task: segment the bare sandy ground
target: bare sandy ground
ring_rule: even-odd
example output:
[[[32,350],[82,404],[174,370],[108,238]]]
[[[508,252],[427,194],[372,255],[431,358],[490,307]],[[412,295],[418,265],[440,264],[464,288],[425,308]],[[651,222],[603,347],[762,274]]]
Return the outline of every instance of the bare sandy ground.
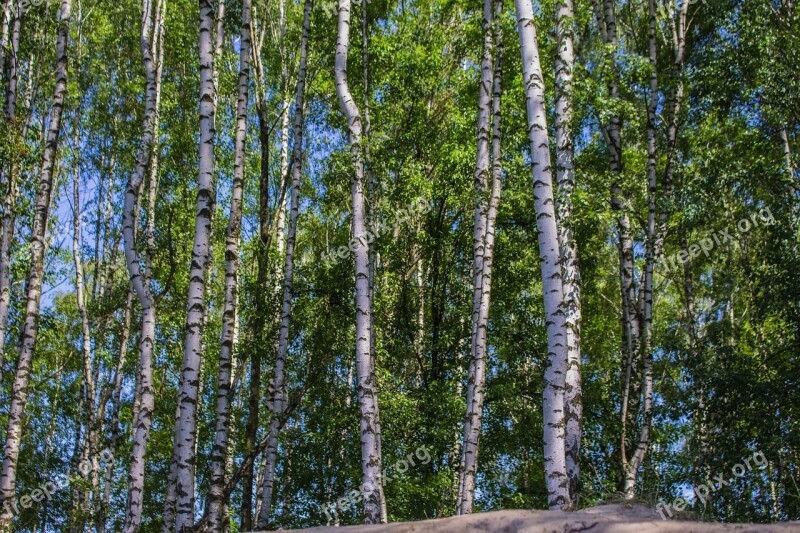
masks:
[[[800,521],[778,524],[726,524],[669,520],[663,520],[655,509],[639,505],[609,504],[573,512],[566,512],[523,510],[510,510],[481,513],[464,516],[414,522],[406,522],[372,526],[320,527],[292,531],[307,533],[519,533],[651,533],[656,532],[679,533],[711,533],[724,532],[757,533],[800,533]]]

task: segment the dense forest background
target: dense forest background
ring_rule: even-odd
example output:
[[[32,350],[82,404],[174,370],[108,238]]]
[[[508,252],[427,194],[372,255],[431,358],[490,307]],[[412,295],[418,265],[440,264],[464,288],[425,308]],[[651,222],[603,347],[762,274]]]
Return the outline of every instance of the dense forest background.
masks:
[[[800,14],[794,0],[641,0],[470,2],[459,0],[341,1],[255,0],[5,0],[2,25],[0,152],[2,210],[0,427],[6,428],[0,527],[21,531],[189,531],[191,526],[236,530],[360,523],[372,511],[393,522],[496,509],[555,507],[545,474],[552,317],[545,308],[540,197],[534,198],[532,175],[550,169],[531,143],[536,133],[549,136],[558,223],[571,229],[579,272],[580,449],[569,506],[582,507],[625,496],[656,503],[685,496],[696,515],[710,520],[763,522],[800,519],[800,283],[800,168]],[[380,415],[378,450],[385,475],[374,512],[356,497],[364,477],[364,401],[358,377],[373,375]],[[518,23],[521,8],[533,9],[547,127],[532,126]],[[499,183],[493,246],[481,247],[481,261],[490,260],[491,304],[475,295],[476,227],[485,193]],[[565,34],[575,46],[566,116],[557,84]],[[355,144],[352,115],[345,115],[337,61],[344,59],[362,138]],[[473,475],[464,464],[468,426],[481,435]],[[574,143],[574,183],[561,181],[564,146],[557,138]],[[691,493],[719,473],[726,478],[703,502]],[[490,161],[499,171],[480,186],[475,162]],[[757,454],[767,460],[738,477],[730,469]],[[368,300],[371,347],[356,324]],[[500,151],[492,151],[486,125],[496,116]],[[486,393],[477,419],[470,408],[477,382]],[[349,47],[341,48],[343,7],[349,8]],[[647,332],[637,339],[631,330],[633,308]],[[369,249],[353,240],[366,220]],[[483,354],[485,378],[475,375],[475,352]],[[367,271],[370,291],[355,290]]]

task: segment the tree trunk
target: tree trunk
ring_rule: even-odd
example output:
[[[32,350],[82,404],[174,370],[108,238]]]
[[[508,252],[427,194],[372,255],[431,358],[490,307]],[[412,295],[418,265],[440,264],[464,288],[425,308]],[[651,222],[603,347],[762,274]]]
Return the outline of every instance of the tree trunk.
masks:
[[[260,60],[264,31],[255,31],[252,56],[255,82],[256,108],[258,119],[260,150],[261,155],[259,185],[259,240],[257,254],[257,287],[265,288],[269,282],[270,213],[269,204],[269,144],[270,132],[267,115]],[[262,367],[263,347],[267,341],[264,337],[266,323],[268,292],[260,289],[254,297],[254,311],[252,319],[252,335],[250,361],[250,373],[248,403],[248,417],[245,426],[244,452],[247,457],[255,450],[259,423],[260,389]],[[242,477],[243,481],[241,511],[241,531],[252,531],[253,513],[253,494],[254,460],[246,465]],[[254,8],[253,13],[254,20],[259,20]]]
[[[75,282],[77,305],[80,319],[82,338],[83,370],[84,389],[85,395],[83,416],[86,429],[86,436],[84,456],[88,459],[89,472],[80,472],[93,482],[96,480],[97,452],[97,434],[95,402],[96,383],[91,345],[91,333],[87,307],[84,280],[82,249],[83,243],[80,201],[80,165],[79,152],[81,115],[80,110],[76,115],[74,139],[75,143],[74,149],[75,153],[73,188],[73,258],[75,267]]]
[[[625,476],[624,485],[625,498],[634,498],[636,476],[649,446],[653,402],[652,343],[651,337],[653,294],[653,280],[656,255],[657,223],[656,198],[657,191],[656,146],[656,134],[655,123],[658,98],[656,13],[655,0],[649,0],[649,60],[651,69],[649,86],[650,90],[647,112],[648,194],[648,213],[645,269],[642,290],[642,308],[640,313],[641,327],[638,345],[642,352],[639,358],[643,363],[642,404],[641,408],[643,417],[636,448],[630,460],[624,452],[626,443],[621,442],[623,452],[622,459]],[[621,420],[623,427],[628,425],[627,416]]]
[[[374,237],[368,241],[369,273],[370,331],[370,354],[372,381],[377,384],[377,378],[375,371],[377,363],[376,352],[375,312],[374,307],[378,257],[376,247],[376,231],[377,193],[376,188],[377,184],[371,171],[370,160],[370,130],[371,126],[370,115],[369,40],[368,0],[361,0],[362,52],[364,103],[363,117],[364,121],[363,137],[364,141],[364,171],[367,181],[367,228]],[[387,503],[384,494],[384,480],[378,485],[381,505],[380,523],[388,523]],[[375,423],[377,456],[382,457],[381,440],[381,424],[378,412]]]
[[[29,379],[38,333],[40,302],[41,298],[47,230],[53,184],[54,170],[59,141],[61,121],[66,93],[68,61],[67,50],[70,24],[71,0],[62,0],[56,50],[55,88],[42,163],[30,241],[31,260],[26,285],[26,303],[16,375],[12,386],[11,403],[8,413],[8,425],[0,483],[0,529],[8,529],[13,516],[3,502],[15,498],[16,470],[22,436],[23,418],[28,396]]]
[[[495,226],[501,184],[500,117],[501,75],[499,53],[495,54],[496,41],[499,37],[499,25],[494,20],[496,8],[498,19],[502,12],[502,3],[493,4],[493,0],[483,0],[483,23],[484,39],[479,92],[477,139],[478,146],[476,168],[474,176],[475,196],[473,243],[474,260],[473,275],[473,306],[471,336],[471,359],[467,389],[467,410],[463,431],[463,442],[456,510],[456,514],[468,514],[472,513],[477,467],[486,369],[488,317],[491,291],[491,274]]]
[[[380,484],[381,459],[378,446],[377,427],[379,408],[370,355],[371,337],[371,316],[369,286],[369,258],[365,219],[363,150],[362,143],[362,118],[350,92],[347,80],[347,56],[349,48],[350,10],[351,0],[339,0],[338,25],[335,61],[335,80],[339,102],[348,123],[352,159],[355,169],[351,190],[353,219],[352,224],[352,239],[355,244],[356,326],[356,361],[358,380],[358,393],[361,412],[360,420],[362,484],[364,523],[375,524],[380,522],[382,502]]]
[[[202,336],[205,313],[205,298],[206,276],[210,259],[210,245],[212,218],[216,196],[214,174],[214,149],[216,102],[216,90],[214,82],[214,48],[212,38],[215,16],[211,0],[200,0],[199,58],[200,62],[200,122],[199,167],[197,205],[188,292],[187,314],[178,402],[180,411],[176,426],[175,440],[176,486],[176,532],[189,531],[193,526],[195,491],[195,464],[196,420],[198,389],[202,356]]]
[[[5,361],[5,349],[6,331],[11,299],[11,249],[16,216],[16,209],[18,190],[17,161],[11,160],[6,170],[5,164],[0,164],[0,187],[6,182],[5,196],[3,202],[2,220],[0,224],[0,385],[4,380],[3,370]],[[16,106],[18,75],[18,54],[20,35],[20,11],[19,4],[15,2],[13,30],[12,29],[8,82],[3,113],[12,135],[16,132]],[[1,48],[5,49],[8,39],[8,18],[13,0],[8,0],[3,12],[3,40]],[[0,77],[4,74],[3,66],[0,61]]]
[[[130,284],[142,307],[142,316],[139,346],[139,360],[133,425],[134,430],[129,477],[127,511],[124,529],[126,533],[138,531],[142,520],[146,447],[148,442],[154,404],[153,377],[153,357],[155,337],[156,303],[150,287],[149,252],[143,260],[137,250],[138,214],[145,175],[148,169],[155,165],[153,148],[157,145],[158,111],[160,84],[160,67],[153,53],[154,48],[161,49],[163,45],[163,35],[161,29],[165,7],[164,0],[160,0],[155,7],[150,0],[144,0],[140,46],[146,74],[144,129],[136,166],[128,181],[124,199],[122,230],[126,263],[130,279]],[[153,219],[153,213],[148,213],[149,220]],[[145,272],[140,266],[145,263]]]
[[[250,0],[243,0],[241,30],[240,64],[235,143],[233,186],[229,222],[227,229],[226,246],[225,299],[219,360],[218,388],[216,404],[216,432],[212,456],[208,525],[211,531],[227,531],[226,518],[224,514],[224,495],[225,475],[228,456],[231,394],[231,368],[235,347],[235,334],[237,318],[238,289],[239,247],[241,235],[243,182],[244,178],[246,132],[249,94],[250,62]]]
[[[266,454],[260,507],[257,519],[257,528],[264,529],[268,527],[274,488],[274,476],[277,458],[277,450],[279,431],[286,400],[285,374],[284,370],[288,351],[293,292],[294,255],[299,207],[300,184],[302,172],[302,145],[304,130],[304,101],[307,64],[308,38],[312,0],[305,0],[297,84],[295,97],[294,140],[291,168],[290,209],[286,240],[282,306],[279,338],[270,403],[272,410]]]
[[[0,21],[0,81],[5,77],[5,65],[6,49],[8,45],[9,30],[11,19],[11,12],[12,8],[15,4],[14,0],[6,0],[3,2],[2,21]]]
[[[544,97],[544,83],[539,57],[535,23],[530,0],[515,0],[522,55],[522,62],[526,100],[528,132],[533,170],[533,187],[537,224],[548,341],[548,354],[545,366],[543,399],[545,479],[550,509],[562,509],[570,506],[568,479],[566,470],[565,429],[565,383],[568,361],[563,287],[560,269],[558,231],[554,207],[548,133]]]
[[[577,243],[573,234],[572,214],[573,210],[572,197],[575,185],[573,138],[572,124],[573,118],[573,91],[572,87],[574,56],[573,46],[574,26],[573,0],[559,0],[556,14],[558,49],[555,66],[556,108],[556,166],[557,182],[556,205],[559,227],[559,240],[562,269],[565,305],[565,318],[567,341],[568,367],[565,382],[566,446],[566,460],[571,503],[577,505],[580,486],[580,452],[582,416],[581,360],[580,345],[581,310],[580,277]]]

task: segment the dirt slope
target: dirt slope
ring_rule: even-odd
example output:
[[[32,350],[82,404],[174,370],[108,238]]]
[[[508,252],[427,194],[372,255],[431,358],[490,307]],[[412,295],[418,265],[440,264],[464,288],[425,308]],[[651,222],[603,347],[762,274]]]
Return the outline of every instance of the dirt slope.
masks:
[[[653,509],[638,505],[630,506],[618,504],[610,504],[568,513],[559,512],[524,510],[507,510],[425,521],[395,523],[374,526],[320,527],[294,531],[309,533],[510,533],[518,532],[523,533],[646,533],[657,532],[680,533],[715,533],[719,532],[762,533],[800,533],[800,522],[769,525],[759,524],[723,524],[683,521],[665,520]]]

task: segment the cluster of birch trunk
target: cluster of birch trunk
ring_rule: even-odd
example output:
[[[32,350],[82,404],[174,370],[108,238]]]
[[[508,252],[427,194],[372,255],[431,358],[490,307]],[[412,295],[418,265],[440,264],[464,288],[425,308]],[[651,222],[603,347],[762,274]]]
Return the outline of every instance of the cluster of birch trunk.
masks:
[[[278,487],[281,434],[305,391],[289,392],[287,366],[294,333],[295,277],[304,177],[307,87],[318,66],[308,64],[314,0],[304,0],[297,43],[287,30],[285,0],[271,30],[260,21],[262,3],[200,0],[197,33],[197,158],[196,191],[180,366],[176,369],[177,399],[165,495],[147,494],[155,405],[160,399],[154,374],[159,342],[157,312],[166,288],[153,274],[162,146],[166,135],[160,125],[162,80],[170,0],[142,0],[138,36],[143,74],[140,135],[132,171],[126,174],[122,213],[112,213],[115,153],[104,162],[109,178],[98,193],[98,243],[115,215],[121,218],[121,251],[128,282],[118,354],[102,364],[94,348],[105,326],[92,321],[90,308],[110,301],[112,270],[118,251],[113,244],[96,244],[95,272],[87,276],[82,212],[80,95],[67,95],[68,77],[78,75],[70,64],[91,51],[82,46],[81,29],[87,13],[78,0],[60,0],[49,118],[42,122],[41,156],[27,235],[16,231],[21,161],[0,160],[0,183],[4,191],[0,245],[0,372],[12,352],[15,358],[8,409],[0,487],[0,529],[10,528],[16,514],[6,502],[16,501],[18,472],[36,355],[53,202],[59,170],[71,169],[71,227],[75,290],[81,337],[80,423],[72,461],[89,465],[85,483],[72,486],[70,529],[106,531],[116,460],[126,464],[124,532],[141,531],[147,506],[162,505],[160,531],[227,531],[234,516],[242,531],[270,528]],[[459,458],[454,513],[474,512],[490,350],[490,316],[495,243],[504,185],[504,57],[520,54],[529,163],[547,344],[541,401],[544,479],[549,509],[575,509],[581,502],[582,385],[580,252],[574,229],[575,154],[574,79],[576,14],[573,0],[556,0],[554,64],[543,63],[532,0],[514,0],[515,32],[510,31],[511,8],[499,0],[483,0],[481,15],[482,56],[478,65],[472,230],[471,310],[463,424],[453,455]],[[647,177],[647,206],[642,272],[637,271],[635,230],[624,185],[622,104],[598,118],[611,182],[608,194],[619,258],[622,372],[619,448],[625,498],[635,497],[638,478],[651,447],[654,412],[653,329],[655,269],[668,235],[682,115],[686,101],[684,82],[689,2],[684,1],[669,15],[671,74],[678,83],[659,89],[659,18],[657,0],[648,0]],[[359,412],[361,514],[366,524],[386,523],[391,508],[384,493],[381,421],[375,321],[376,271],[381,261],[370,233],[381,186],[371,158],[368,2],[337,1],[333,68],[335,95],[346,129],[352,267],[354,386]],[[224,291],[211,428],[213,435],[207,496],[198,499],[198,439],[203,362],[207,355],[207,324],[214,221],[216,211],[220,144],[233,146],[232,181],[224,240]],[[32,117],[17,113],[23,1],[5,0],[2,32],[3,122],[27,139]],[[592,14],[606,55],[605,80],[611,102],[621,100],[617,6],[614,0],[594,0]],[[240,306],[242,239],[248,189],[258,190],[255,265],[257,284],[252,313],[243,319]],[[12,351],[5,344],[11,304],[11,246],[26,236],[30,249],[18,345]],[[217,109],[224,50],[234,42],[238,58],[233,139],[221,139]],[[267,373],[260,357],[240,358],[240,328],[258,343],[272,344],[276,355]],[[248,167],[248,121],[257,121],[262,160],[254,177]],[[348,71],[355,14],[359,13],[363,72]],[[136,369],[129,432],[121,422],[125,406],[124,371]],[[271,184],[270,138],[279,127],[278,185]],[[281,66],[279,73],[263,65],[265,42],[276,47]],[[63,116],[68,102],[75,102],[71,139],[66,138]],[[425,312],[420,310],[415,348],[422,359]],[[267,76],[279,76],[280,98],[266,92]],[[232,415],[235,401],[248,405],[248,418],[239,421]],[[233,440],[243,431],[244,455],[233,460]],[[685,280],[689,311],[694,310],[690,270]],[[547,80],[554,79],[555,102],[546,102]],[[137,358],[128,362],[127,345],[135,339]],[[356,79],[365,100],[358,102],[350,86]],[[242,505],[234,510],[230,496],[241,489]],[[657,123],[663,123],[667,142],[658,143]],[[273,214],[269,193],[281,191]],[[266,295],[270,291],[279,294],[277,310]],[[270,261],[276,247],[280,264]],[[786,157],[792,169],[787,139]]]

